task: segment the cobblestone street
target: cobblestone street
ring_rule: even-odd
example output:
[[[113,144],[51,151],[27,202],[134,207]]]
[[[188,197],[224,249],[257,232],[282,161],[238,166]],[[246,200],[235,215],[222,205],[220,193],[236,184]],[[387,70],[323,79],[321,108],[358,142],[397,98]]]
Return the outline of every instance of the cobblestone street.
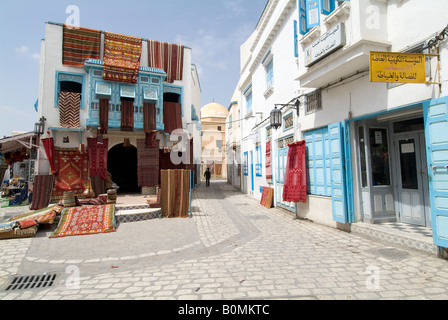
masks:
[[[161,219],[121,224],[115,233],[56,239],[49,239],[50,231],[41,231],[32,239],[0,240],[0,298],[5,300],[42,299],[155,299],[222,300],[245,299],[304,299],[308,300],[401,299],[448,299],[448,262],[431,255],[408,249],[386,245],[359,236],[309,222],[295,219],[292,214],[281,209],[267,209],[223,181],[214,181],[208,189],[203,184],[192,193],[192,219]],[[29,290],[4,290],[12,276],[38,275],[44,273],[56,273],[56,280],[51,287]],[[0,217],[5,216],[6,209],[1,210]]]

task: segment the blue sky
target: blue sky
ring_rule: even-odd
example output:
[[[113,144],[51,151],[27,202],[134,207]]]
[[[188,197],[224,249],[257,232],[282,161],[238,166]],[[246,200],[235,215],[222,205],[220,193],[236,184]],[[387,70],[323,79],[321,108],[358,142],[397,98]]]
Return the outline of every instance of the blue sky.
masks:
[[[71,5],[78,6],[80,14],[80,26],[88,28],[118,33],[156,40],[181,44],[192,48],[192,61],[198,66],[202,93],[202,106],[214,101],[228,107],[239,77],[240,65],[239,48],[255,29],[258,21],[268,0],[106,0],[51,0],[28,1],[14,0],[0,0],[0,137],[11,135],[11,131],[32,131],[37,118],[34,106],[38,93],[40,42],[44,37],[45,21],[65,23],[70,14],[66,12],[66,8]]]

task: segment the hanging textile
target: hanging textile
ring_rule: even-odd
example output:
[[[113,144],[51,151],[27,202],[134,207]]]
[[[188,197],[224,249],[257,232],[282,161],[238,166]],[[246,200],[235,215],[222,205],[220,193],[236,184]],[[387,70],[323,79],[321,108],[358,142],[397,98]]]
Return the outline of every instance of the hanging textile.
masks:
[[[33,188],[32,194],[33,192],[32,202],[30,206],[30,210],[39,210],[46,207],[50,204],[51,198],[52,193],[55,180],[55,175],[34,175]]]
[[[268,181],[272,181],[272,174],[271,155],[271,143],[269,140],[266,144],[266,162],[265,160],[266,166],[266,178]]]
[[[164,120],[165,130],[163,130],[167,133],[172,133],[174,130],[183,128],[182,121],[181,109],[181,105],[180,103],[168,102],[164,102]]]
[[[98,138],[87,138],[88,148],[88,158],[89,174],[91,177],[96,176],[102,177],[100,178],[106,181],[107,177],[107,169],[108,147],[108,143],[109,139],[100,139],[100,143]]]
[[[123,82],[135,84],[137,83],[142,47],[142,39],[108,32],[105,32],[104,49],[104,68],[103,79],[105,80]]]
[[[98,198],[99,195],[102,194],[106,193],[106,180],[103,179],[99,176],[90,176],[90,180],[92,188],[95,194],[95,198]]]
[[[171,83],[177,80],[183,80],[183,66],[184,50],[184,46],[180,45],[163,42],[156,41],[152,40],[148,40],[148,59],[149,67],[163,69],[167,74],[166,82]]]
[[[146,140],[137,140],[137,153],[138,165],[137,169],[138,185],[140,187],[151,187],[155,186],[159,184],[159,147],[146,147]]]
[[[301,202],[306,203],[307,189],[306,162],[306,145],[305,141],[295,143],[291,144],[290,143],[289,148],[287,162],[285,173],[284,181],[283,196],[283,201],[292,202]]]
[[[108,132],[109,109],[109,99],[99,99],[99,108],[100,128],[100,133],[103,134],[107,134]]]
[[[86,60],[91,59],[100,59],[100,55],[101,35],[100,31],[76,27],[72,27],[64,25],[63,30],[63,64],[78,67],[83,67]]]
[[[122,99],[121,102],[121,131],[127,131],[132,132],[134,128],[134,108],[133,101]]]
[[[52,138],[42,138],[41,140],[43,144],[47,157],[48,160],[50,165],[51,173],[56,174],[57,174],[57,170],[55,164],[55,156],[54,139]]]
[[[144,131],[146,135],[146,146],[149,147],[156,147],[156,108],[155,104],[151,103],[144,103],[143,106],[143,113]]]
[[[69,191],[75,192],[75,196],[81,197],[88,183],[88,153],[81,154],[78,149],[65,149],[55,148],[55,167],[58,172],[53,190],[52,198],[58,200],[62,198],[64,192]]]
[[[189,192],[190,178],[189,180],[190,170],[161,170],[161,205],[163,217],[171,218],[176,217],[184,218],[188,216],[189,204]]]
[[[71,92],[67,92],[63,91],[59,93],[59,106],[60,122],[60,126],[64,128],[80,128],[80,117],[81,97],[81,93]]]

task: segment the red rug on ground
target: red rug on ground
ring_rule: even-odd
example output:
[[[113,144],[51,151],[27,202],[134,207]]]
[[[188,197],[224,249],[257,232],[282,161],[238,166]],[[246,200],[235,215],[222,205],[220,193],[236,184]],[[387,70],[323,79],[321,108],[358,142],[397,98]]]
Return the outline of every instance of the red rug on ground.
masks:
[[[50,238],[55,238],[71,236],[90,235],[94,234],[115,232],[115,205],[111,204],[109,205],[86,206],[67,208],[63,210],[60,221],[58,226]]]

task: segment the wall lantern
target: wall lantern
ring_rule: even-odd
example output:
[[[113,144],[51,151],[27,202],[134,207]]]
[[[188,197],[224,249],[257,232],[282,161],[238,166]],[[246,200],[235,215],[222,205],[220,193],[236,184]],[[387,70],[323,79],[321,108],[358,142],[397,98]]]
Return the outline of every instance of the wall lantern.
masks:
[[[282,115],[281,110],[277,109],[278,106],[284,107],[289,106],[294,106],[296,109],[297,116],[299,116],[300,101],[297,97],[295,104],[287,103],[289,104],[275,104],[275,108],[271,111],[270,116],[270,125],[275,129],[277,129],[282,126]]]
[[[275,109],[272,110],[270,114],[270,124],[274,129],[278,129],[282,124],[282,115],[281,111],[277,109],[277,105],[275,105]]]
[[[41,117],[39,120],[39,122],[36,122],[34,125],[34,134],[39,135],[40,135],[44,134],[45,126],[45,121],[48,120],[44,117]]]

